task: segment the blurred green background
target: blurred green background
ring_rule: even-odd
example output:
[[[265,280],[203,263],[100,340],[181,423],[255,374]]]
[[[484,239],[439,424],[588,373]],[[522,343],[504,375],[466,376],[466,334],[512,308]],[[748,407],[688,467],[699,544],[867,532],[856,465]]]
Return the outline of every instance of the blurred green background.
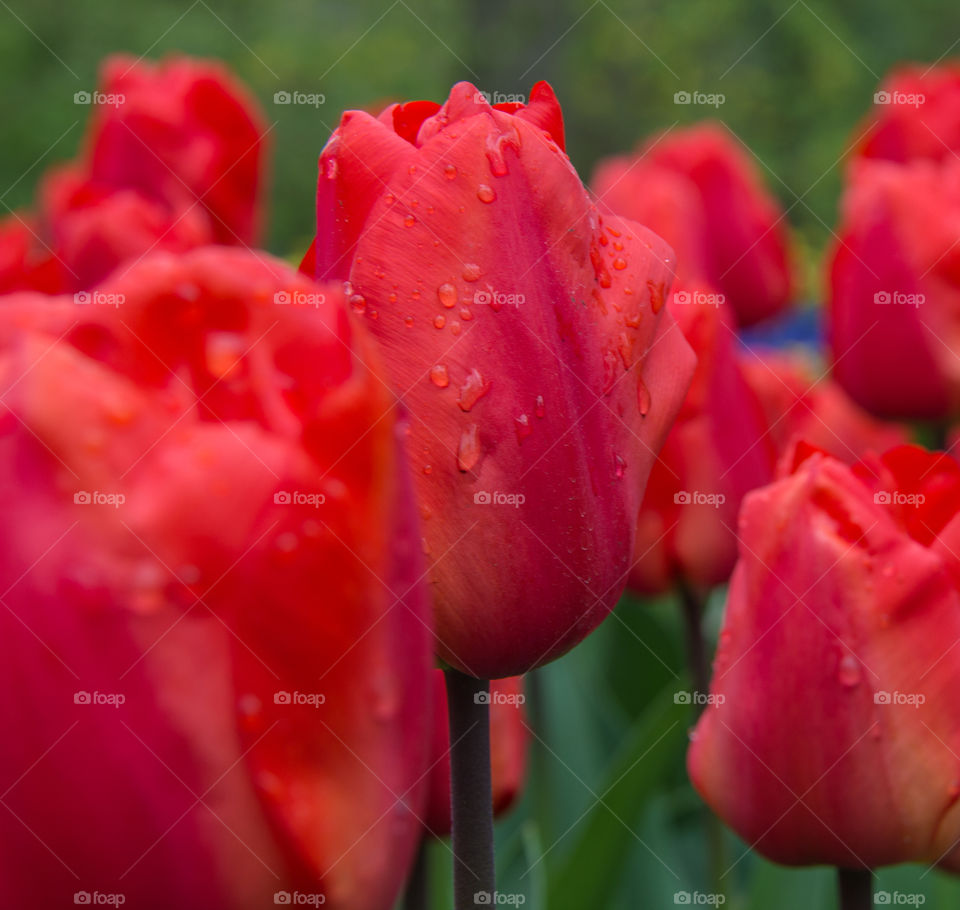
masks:
[[[122,3],[111,0],[0,0],[0,112],[5,140],[0,146],[0,201],[9,208],[28,205],[42,169],[77,153],[89,109],[73,105],[74,92],[94,88],[99,60],[116,50],[156,58],[174,50],[224,60],[258,97],[273,128],[268,248],[281,256],[298,257],[312,236],[316,158],[343,110],[410,98],[442,100],[453,81],[469,79],[488,92],[525,93],[538,78],[551,80],[564,107],[570,156],[585,178],[601,156],[630,149],[646,134],[705,117],[718,116],[753,152],[768,184],[786,207],[806,264],[808,297],[817,295],[816,259],[829,240],[841,184],[843,155],[883,73],[902,59],[932,62],[960,50],[960,5],[930,0],[902,3],[747,0],[627,3],[622,0],[375,0],[329,3],[304,0]],[[523,895],[528,909],[673,907],[682,892],[717,894],[716,875],[729,908],[796,910],[834,906],[832,870],[782,870],[760,859],[728,833],[710,845],[706,812],[686,779],[682,758],[693,709],[673,702],[673,693],[687,688],[679,610],[669,600],[643,604],[626,599],[611,619],[578,649],[531,679],[531,714],[538,735],[533,744],[530,785],[520,806],[498,829],[502,892]],[[925,896],[927,907],[960,906],[960,884],[915,866],[881,872],[878,889]],[[440,843],[432,848],[439,907],[449,906],[450,850]],[[318,108],[274,104],[276,91],[323,93],[326,101]],[[675,105],[677,90],[724,94],[720,108]],[[715,633],[722,600],[715,597],[708,619]]]

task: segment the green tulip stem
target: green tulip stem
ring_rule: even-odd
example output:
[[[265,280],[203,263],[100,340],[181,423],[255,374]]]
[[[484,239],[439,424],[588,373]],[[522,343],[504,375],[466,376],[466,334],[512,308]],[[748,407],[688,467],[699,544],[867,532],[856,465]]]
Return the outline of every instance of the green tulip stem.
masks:
[[[404,910],[429,910],[430,902],[429,871],[429,848],[428,837],[424,835],[418,846],[414,865],[411,871],[404,893],[402,906]]]
[[[488,680],[481,680],[448,668],[445,672],[450,735],[452,843],[454,858],[454,910],[474,910],[478,904],[493,904],[495,900],[495,879],[489,719],[490,686]]]
[[[856,869],[838,868],[839,910],[870,910],[873,905],[873,875],[870,869]]]

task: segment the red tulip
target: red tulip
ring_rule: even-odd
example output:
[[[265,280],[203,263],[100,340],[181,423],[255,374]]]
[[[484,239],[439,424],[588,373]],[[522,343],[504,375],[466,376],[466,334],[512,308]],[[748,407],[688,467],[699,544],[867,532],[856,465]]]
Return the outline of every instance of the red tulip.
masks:
[[[257,239],[263,204],[265,131],[261,114],[246,92],[217,64],[176,57],[156,66],[124,56],[114,56],[105,62],[82,161],[53,171],[43,182],[35,215],[13,215],[0,222],[0,292],[31,289],[53,294],[95,289],[116,267],[154,251],[182,252],[209,243],[248,245]]]
[[[677,278],[693,286],[701,279],[724,295],[742,326],[754,323],[781,311],[790,301],[791,283],[785,214],[763,184],[758,171],[740,145],[720,124],[706,123],[673,131],[647,141],[635,155],[614,157],[599,163],[591,185],[601,203],[619,214],[645,224],[662,235],[677,250]]]
[[[220,64],[176,56],[156,65],[131,57],[116,54],[102,65],[101,92],[124,97],[118,105],[99,104],[94,110],[88,143],[89,175],[94,182],[118,188],[134,189],[181,212],[195,206],[210,217],[210,228],[217,243],[250,245],[259,240],[266,150],[265,125],[261,111],[244,87]]]
[[[794,441],[802,439],[850,465],[870,452],[878,453],[910,441],[910,432],[904,425],[874,418],[852,401],[839,384],[822,369],[818,369],[812,357],[798,349],[786,351],[770,349],[761,351],[746,350],[739,354],[740,365],[744,376],[763,408],[769,435],[778,457],[791,449]]]
[[[0,761],[5,811],[0,814],[0,903],[6,907],[67,905],[74,893],[122,894],[128,907],[256,908],[274,904],[278,892],[323,896],[328,907],[370,910],[392,906],[420,835],[430,730],[430,643],[415,518],[373,342],[349,320],[340,291],[321,287],[263,255],[214,247],[179,257],[152,255],[87,304],[21,293],[0,302],[0,371],[5,409],[0,425],[0,494],[4,502],[0,567],[7,589],[0,617],[0,713],[6,738]]]
[[[530,729],[527,725],[523,706],[525,699],[522,677],[512,677],[492,682],[490,686],[490,733],[493,810],[495,817],[506,813],[520,796],[525,782]],[[434,717],[433,754],[429,780],[429,795],[424,826],[427,833],[435,837],[447,836],[451,833],[450,742],[447,714],[448,709],[443,671],[434,670]]]
[[[857,154],[865,157],[904,162],[920,159],[943,161],[953,158],[960,150],[960,62],[949,62],[938,65],[908,64],[894,69],[886,77],[874,97],[874,106],[863,124],[857,128],[858,143]]]
[[[888,417],[941,418],[960,412],[960,339],[956,314],[960,313],[960,246],[956,243],[960,208],[960,160],[938,166],[924,160],[903,166],[879,161],[859,161],[851,168],[830,269],[829,331],[836,379],[857,402],[875,414]]]
[[[711,586],[727,580],[736,559],[736,520],[743,495],[771,479],[774,459],[760,405],[744,379],[736,357],[738,340],[726,307],[701,286],[696,290],[683,288],[670,296],[669,307],[697,356],[697,366],[687,398],[652,471],[640,513],[630,587],[645,594],[665,591],[679,578],[698,586]]]
[[[751,846],[778,863],[870,867],[907,861],[937,862],[960,837],[960,707],[955,696],[960,684],[960,615],[956,547],[960,523],[960,466],[948,457],[905,446],[852,468],[826,454],[801,444],[786,476],[746,497],[740,521],[740,558],[732,578],[708,706],[696,728],[688,757],[690,777],[706,801]]]
[[[662,304],[670,282],[669,249],[644,227],[596,212],[563,150],[561,109],[545,82],[534,87],[527,106],[490,107],[472,85],[459,83],[443,107],[425,101],[393,106],[376,119],[360,111],[347,112],[320,158],[316,267],[319,276],[349,279],[352,300],[380,342],[395,385],[410,414],[408,448],[425,522],[439,654],[445,662],[475,676],[496,678],[518,674],[563,654],[590,632],[616,603],[626,579],[642,492],[656,452],[681,403],[693,367],[690,349]]]

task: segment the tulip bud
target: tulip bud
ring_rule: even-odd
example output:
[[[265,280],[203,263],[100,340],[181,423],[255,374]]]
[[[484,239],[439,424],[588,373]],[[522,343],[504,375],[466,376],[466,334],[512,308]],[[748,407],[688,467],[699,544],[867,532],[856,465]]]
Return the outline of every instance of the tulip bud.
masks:
[[[938,862],[955,846],[960,830],[960,710],[955,695],[960,685],[960,658],[953,645],[960,637],[960,606],[954,549],[960,505],[960,466],[948,457],[905,446],[852,467],[801,443],[784,477],[746,497],[740,519],[740,557],[732,578],[707,707],[696,728],[688,757],[690,778],[707,803],[750,845],[776,862],[863,868],[910,861]]]
[[[316,274],[349,280],[348,296],[380,343],[395,387],[409,415],[408,453],[417,482],[435,606],[438,654],[446,663],[481,679],[516,675],[561,655],[587,635],[614,606],[627,579],[640,500],[654,457],[681,403],[692,369],[692,353],[664,306],[671,270],[669,247],[641,226],[596,212],[563,149],[560,107],[546,83],[535,85],[528,106],[490,106],[474,86],[460,82],[442,108],[426,101],[394,106],[376,119],[360,111],[347,112],[320,157]]]
[[[6,734],[0,777],[10,785],[0,826],[0,905],[54,907],[78,890],[122,893],[130,906],[249,908],[274,904],[276,893],[299,891],[340,910],[371,910],[391,905],[403,881],[421,830],[430,725],[430,634],[414,508],[373,342],[348,319],[341,290],[317,285],[264,254],[209,246],[182,257],[154,254],[96,294],[49,298],[26,294],[5,297],[0,305],[0,384],[6,407],[0,426],[0,494],[3,500],[0,575],[9,581],[0,622],[0,719]]]

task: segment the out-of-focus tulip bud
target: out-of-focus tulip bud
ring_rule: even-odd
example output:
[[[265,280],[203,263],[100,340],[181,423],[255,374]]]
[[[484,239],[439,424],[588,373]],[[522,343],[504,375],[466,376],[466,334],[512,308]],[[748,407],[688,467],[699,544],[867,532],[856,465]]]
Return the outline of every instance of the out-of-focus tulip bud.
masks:
[[[957,538],[960,534],[960,466],[948,457],[905,446],[851,467],[801,442],[780,480],[747,496],[740,516],[740,558],[732,578],[708,705],[695,730],[688,757],[690,777],[708,804],[750,845],[769,858],[787,864],[825,864],[861,868],[909,861],[938,862],[953,848],[960,832],[960,705],[955,696],[960,686],[960,594],[957,587]]]
[[[948,62],[940,65],[908,64],[895,68],[885,78],[874,96],[874,107],[856,132],[860,139],[856,153],[862,156],[904,162],[920,159],[944,161],[953,157],[960,149],[960,62]]]
[[[567,652],[612,610],[626,582],[640,501],[652,463],[683,398],[694,363],[689,347],[663,305],[671,277],[670,249],[640,225],[597,213],[562,147],[562,112],[545,82],[533,87],[529,105],[490,106],[474,86],[460,82],[442,107],[425,101],[392,106],[376,119],[359,111],[346,112],[319,161],[317,277],[348,279],[350,300],[380,341],[394,384],[410,414],[409,452],[423,514],[436,617],[438,654],[449,664],[478,677],[498,678],[522,673]]]
[[[525,699],[522,677],[512,677],[491,682],[489,690],[492,797],[494,815],[506,813],[518,798],[524,786],[530,733],[526,720],[524,707]],[[443,671],[437,669],[434,674],[434,723],[432,764],[429,781],[429,794],[424,826],[428,835],[441,838],[451,833],[450,748],[446,690]]]
[[[922,160],[904,166],[882,161],[858,160],[850,169],[830,269],[829,332],[836,379],[858,403],[880,417],[941,419],[960,412],[960,247],[957,243],[957,225],[960,218],[960,161],[955,159],[938,165]]]
[[[657,593],[668,589],[680,579],[697,586],[712,586],[728,579],[736,559],[736,520],[742,498],[750,490],[770,481],[775,460],[759,403],[742,376],[736,355],[738,342],[734,325],[720,294],[703,289],[703,283],[695,289],[682,285],[669,299],[670,309],[697,356],[697,366],[687,398],[651,473],[639,519],[634,561],[628,585],[640,593]]]
[[[420,835],[431,724],[431,642],[413,498],[374,344],[349,317],[339,288],[321,287],[265,255],[211,246],[180,257],[150,256],[107,289],[65,298],[16,293],[0,302],[0,383],[6,408],[0,424],[1,575],[7,582],[0,624],[0,711],[6,743],[0,755],[6,810],[0,818],[0,903],[8,907],[68,905],[73,893],[123,895],[126,906],[261,908],[297,891],[330,908],[380,910],[395,900]]]
[[[792,443],[801,439],[849,464],[853,464],[870,452],[879,453],[909,442],[911,437],[908,428],[901,424],[876,419],[854,402],[824,368],[819,368],[812,354],[799,348],[789,349],[742,350],[739,354],[741,370],[763,408],[770,440],[774,445],[778,459],[792,448]]]
[[[785,213],[763,184],[757,169],[737,141],[721,125],[707,122],[690,128],[674,130],[645,142],[636,154],[607,159],[598,165],[591,185],[602,205],[621,215],[649,226],[675,247],[677,254],[677,278],[693,287],[700,278],[726,297],[740,325],[749,325],[781,311],[790,302],[791,282]]]

